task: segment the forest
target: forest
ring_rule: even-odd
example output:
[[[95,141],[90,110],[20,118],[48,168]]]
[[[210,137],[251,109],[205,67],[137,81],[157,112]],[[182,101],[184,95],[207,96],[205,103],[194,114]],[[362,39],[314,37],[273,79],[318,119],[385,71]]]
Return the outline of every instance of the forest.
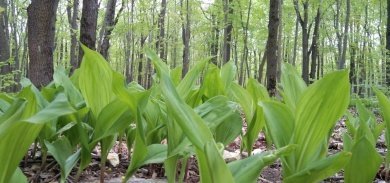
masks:
[[[146,0],[0,0],[0,163],[0,183],[45,182],[165,182],[240,183],[255,182],[312,183],[316,182],[381,183],[390,181],[390,115],[390,0]]]

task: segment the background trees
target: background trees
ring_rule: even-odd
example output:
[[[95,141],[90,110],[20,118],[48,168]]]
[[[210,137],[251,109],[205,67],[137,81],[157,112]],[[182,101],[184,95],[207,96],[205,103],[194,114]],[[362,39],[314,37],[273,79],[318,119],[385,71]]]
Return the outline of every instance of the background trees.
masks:
[[[112,0],[93,1],[68,0],[59,2],[57,11],[52,8],[36,21],[48,23],[54,21],[53,17],[57,17],[52,46],[47,52],[53,51],[53,60],[48,56],[44,56],[45,63],[53,63],[54,68],[59,65],[71,70],[78,67],[82,54],[77,45],[79,41],[89,47],[100,51],[113,67],[124,74],[129,82],[135,80],[145,86],[150,85],[154,70],[151,64],[143,55],[143,47],[153,48],[171,67],[181,66],[183,75],[194,63],[209,57],[215,65],[221,66],[229,60],[233,61],[238,69],[238,82],[244,86],[248,78],[253,77],[267,85],[270,81],[264,76],[273,66],[266,62],[269,54],[277,55],[278,62],[289,62],[299,68],[305,81],[309,83],[322,77],[324,73],[338,69],[349,68],[354,91],[361,95],[371,95],[370,85],[385,85],[390,80],[386,74],[390,69],[387,53],[389,49],[387,1],[382,0],[356,1],[288,0],[280,1],[278,34],[277,43],[278,51],[272,50],[268,52],[266,47],[270,32],[277,34],[268,28],[270,9],[270,1],[260,0],[202,0],[198,1],[170,0],[139,1],[135,0]],[[1,74],[3,78],[8,74],[10,82],[24,76],[37,77],[43,73],[35,62],[37,46],[27,44],[38,36],[27,36],[27,20],[33,21],[35,13],[27,14],[27,6],[31,3],[31,8],[36,1],[30,1],[27,5],[20,0],[1,0],[0,5],[4,9],[1,16],[0,42],[4,45],[0,47],[2,65]],[[29,35],[38,35],[39,24],[33,23]],[[48,78],[40,84],[50,83],[51,64],[46,64]],[[3,79],[0,85],[3,89],[7,82]],[[46,34],[42,39],[50,39],[51,33]],[[29,62],[31,66],[30,70],[27,66]],[[30,47],[31,53],[27,52]]]

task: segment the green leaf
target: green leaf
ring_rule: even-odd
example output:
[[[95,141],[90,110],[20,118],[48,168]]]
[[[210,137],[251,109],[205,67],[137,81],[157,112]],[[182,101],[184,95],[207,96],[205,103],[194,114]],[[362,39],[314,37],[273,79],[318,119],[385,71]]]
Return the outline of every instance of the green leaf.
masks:
[[[326,178],[335,174],[347,164],[351,157],[351,153],[349,152],[341,152],[334,155],[333,155],[315,162],[312,162],[309,164],[302,170],[284,179],[284,182],[289,183],[307,183],[318,182]]]
[[[15,171],[10,181],[10,183],[26,183],[28,182],[26,177],[20,168],[18,167]]]
[[[381,109],[381,113],[383,117],[386,128],[385,133],[386,143],[387,147],[390,147],[390,100],[379,90],[375,88],[374,87],[374,91],[378,99],[380,108]],[[386,153],[386,161],[385,166],[386,168],[390,168],[390,153]]]
[[[295,149],[295,145],[290,145],[285,147],[277,149],[277,150],[269,152],[260,153],[241,160],[234,161],[228,164],[229,167],[234,177],[235,182],[239,183],[241,182],[246,183],[257,182],[257,180],[260,175],[261,170],[265,167],[273,163],[281,156],[286,155],[290,153]]]
[[[162,163],[166,160],[167,156],[167,146],[162,144],[152,144],[147,147],[148,150],[146,151],[148,152],[146,156],[144,161],[141,166],[144,165],[156,163]]]
[[[150,50],[146,50],[146,54],[152,61],[157,71],[158,76],[160,80],[160,87],[165,99],[167,110],[174,111],[170,117],[173,118],[176,123],[195,147],[198,160],[199,168],[202,182],[212,182],[212,180],[224,180],[228,183],[233,181],[231,174],[228,170],[226,165],[217,149],[211,132],[203,120],[191,107],[187,105],[179,95],[168,74],[170,69],[159,59],[157,55]],[[210,162],[214,162],[211,170]],[[210,171],[219,173],[212,175]]]
[[[382,163],[382,157],[379,155],[374,146],[366,137],[362,137],[355,143],[352,149],[352,157],[344,170],[345,183],[361,183],[372,182],[374,179],[381,163]]]
[[[233,82],[236,76],[237,68],[233,61],[229,61],[229,62],[223,65],[220,72],[221,72],[220,76],[224,90],[225,92],[229,90],[231,85]]]
[[[88,107],[91,108],[92,113],[96,116],[98,116],[100,112],[106,105],[110,103],[114,96],[114,94],[112,91],[113,76],[113,72],[109,65],[99,53],[90,49],[83,45],[80,45],[84,52],[84,56],[82,60],[81,65],[79,69],[79,87],[82,94]]]
[[[301,170],[312,162],[317,161],[324,154],[318,151],[320,150],[324,150],[324,144],[328,139],[328,135],[330,131],[334,126],[337,121],[345,112],[349,103],[350,86],[348,76],[348,70],[341,71],[337,71],[327,75],[323,78],[310,86],[303,94],[299,101],[295,112],[296,116],[296,121],[295,132],[292,138],[294,144],[298,144],[300,146],[297,150],[295,158],[297,161],[296,170]]]
[[[207,161],[209,173],[210,173],[212,178],[212,182],[219,183],[219,182],[228,183],[233,183],[234,181],[232,175],[229,170],[229,169],[226,165],[224,160],[218,151],[218,149],[214,141],[210,141],[205,144],[205,148],[204,149]],[[204,171],[202,171],[201,176],[203,172],[204,174]],[[225,166],[220,166],[223,165]]]
[[[48,149],[48,152],[53,155],[59,165],[60,165],[61,169],[61,182],[65,182],[67,177],[79,159],[80,155],[80,150],[74,153],[72,150],[73,149],[69,141],[66,137],[58,138],[55,142],[51,143],[45,140],[45,144]]]
[[[266,123],[266,127],[276,147],[279,148],[283,147],[289,144],[293,135],[295,127],[294,117],[290,109],[288,108],[286,104],[281,103],[279,102],[270,101],[266,102],[261,102],[260,104],[263,109]]]
[[[55,71],[53,75],[53,79],[56,86],[58,87],[62,86],[64,89],[64,93],[69,97],[69,101],[73,104],[75,105],[78,104],[84,100],[80,92],[79,91],[67,75],[64,68],[62,67],[58,67]]]
[[[181,81],[177,87],[177,91],[182,98],[182,99],[187,100],[188,97],[192,88],[193,88],[196,83],[197,80],[207,64],[209,60],[209,59],[205,60],[204,60],[196,64],[185,76]]]
[[[64,115],[70,114],[75,112],[68,102],[63,94],[59,94],[53,102],[37,113],[32,110],[33,106],[38,103],[32,98],[28,101],[17,99],[0,119],[0,161],[4,163],[0,167],[0,182],[9,182],[12,175],[30,146],[32,142],[36,139],[44,124],[52,120]],[[22,119],[25,115],[28,119]]]
[[[306,89],[307,87],[305,83],[301,77],[293,66],[287,63],[283,63],[282,66],[281,84],[283,88],[283,97],[286,104],[290,107],[291,107],[291,110],[295,110],[296,107],[303,93]]]
[[[130,111],[126,103],[125,103],[118,99],[115,99],[105,107],[103,108],[96,121],[96,126],[94,131],[93,138],[94,142],[98,142],[100,140],[104,138],[118,133],[122,131],[128,127],[132,121],[134,117]]]

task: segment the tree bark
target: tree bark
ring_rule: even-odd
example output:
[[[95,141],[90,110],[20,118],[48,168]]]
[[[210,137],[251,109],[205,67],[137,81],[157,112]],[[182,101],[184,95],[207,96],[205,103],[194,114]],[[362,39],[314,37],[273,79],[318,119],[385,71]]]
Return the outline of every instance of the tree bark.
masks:
[[[164,40],[165,34],[165,18],[167,5],[167,1],[166,0],[162,0],[161,3],[161,8],[160,13],[158,19],[158,26],[159,34],[157,34],[157,37],[156,48],[158,51],[161,59],[165,61],[166,63],[166,60],[164,60],[165,54]]]
[[[298,0],[294,0],[294,7],[300,24],[302,29],[302,77],[306,84],[309,84],[309,39],[308,20],[309,0],[306,0],[303,4],[303,19],[299,10]]]
[[[321,18],[321,9],[322,8],[318,7],[317,12],[317,14],[315,18],[315,23],[312,40],[312,44],[310,49],[311,51],[311,64],[310,77],[313,82],[316,78],[317,59],[318,57],[318,43],[319,33],[319,29]]]
[[[267,51],[267,71],[266,69],[267,77],[267,89],[269,93],[271,96],[275,96],[276,92],[277,76],[278,54],[280,54],[278,44],[277,46],[278,38],[280,18],[279,15],[280,15],[279,10],[280,12],[280,4],[281,4],[280,0],[274,0],[270,2],[269,20],[268,29]]]
[[[5,75],[10,73],[11,71],[11,67],[9,61],[10,57],[10,53],[9,36],[8,32],[6,31],[8,26],[7,7],[7,1],[5,0],[0,0],[0,7],[4,7],[4,11],[0,13],[0,75]],[[5,84],[2,82],[0,82],[1,86]]]
[[[292,65],[295,66],[296,64],[297,47],[298,43],[298,33],[299,29],[298,31],[299,27],[299,16],[296,16],[296,21],[294,37],[294,43],[293,54]]]
[[[387,16],[386,33],[386,48],[387,52],[386,63],[386,85],[389,86],[390,86],[390,0],[387,0]]]
[[[346,55],[348,40],[349,22],[350,16],[350,12],[351,4],[350,0],[347,0],[346,3],[346,16],[345,21],[343,34],[339,33],[341,31],[337,30],[338,36],[338,43],[339,53],[338,62],[339,64],[338,69],[345,69]],[[339,25],[338,27],[340,21],[340,19],[339,21],[341,5],[339,0],[337,2],[337,8],[336,23],[338,29]]]
[[[223,62],[224,64],[230,61],[231,53],[232,32],[233,28],[232,19],[233,14],[233,10],[232,3],[233,5],[233,0],[224,0],[224,20],[225,24],[224,33],[223,45],[222,56]]]
[[[115,12],[116,4],[117,0],[109,0],[107,3],[106,11],[105,16],[104,23],[100,33],[100,38],[99,51],[106,60],[107,60],[109,55],[108,51],[110,47],[110,38],[113,30],[119,19],[119,16],[123,10],[124,6],[124,2],[122,2],[122,5],[118,12],[118,13],[115,18]]]
[[[93,50],[96,50],[96,36],[97,28],[98,8],[98,0],[83,0],[83,4],[82,13],[80,24],[80,42],[89,48]],[[81,48],[79,48],[79,55],[78,64],[77,68],[79,66],[82,60],[83,56],[83,52]]]
[[[56,12],[58,5],[59,0],[32,0],[30,4],[27,9],[28,17],[27,23],[28,29],[28,37],[29,57],[30,59],[28,76],[34,85],[40,88],[50,83],[52,79],[53,73],[53,63],[54,41],[55,32]]]
[[[190,38],[191,34],[190,23],[190,9],[189,2],[190,1],[186,0],[186,4],[185,19],[182,24],[182,38],[184,47],[183,50],[183,60],[182,77],[184,78],[187,73],[189,69],[189,65],[190,47]],[[181,9],[183,20],[184,18],[184,12],[183,14],[184,9],[183,0],[181,0],[181,5],[182,11]]]
[[[211,62],[216,65],[218,65],[218,57],[219,39],[220,31],[218,26],[219,24],[219,22],[217,16],[213,11],[211,16],[212,24],[212,36],[213,36],[211,40],[210,48],[211,56]]]
[[[78,23],[77,25],[78,14],[79,0],[74,0],[73,3],[74,4],[69,4],[67,8],[68,21],[70,26],[71,43],[70,50],[70,58],[71,70],[71,74],[74,70],[74,69],[78,67],[77,56],[77,47],[78,49],[77,42],[77,35]],[[69,3],[71,2],[70,0]]]

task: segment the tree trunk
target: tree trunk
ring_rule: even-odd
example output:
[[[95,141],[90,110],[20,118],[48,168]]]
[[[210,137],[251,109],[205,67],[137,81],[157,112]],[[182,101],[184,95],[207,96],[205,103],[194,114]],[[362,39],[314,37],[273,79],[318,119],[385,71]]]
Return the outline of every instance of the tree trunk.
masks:
[[[224,19],[225,23],[224,34],[222,55],[224,64],[228,62],[229,62],[231,55],[231,50],[232,34],[233,26],[232,22],[233,10],[232,4],[233,0],[224,0]]]
[[[106,60],[107,60],[109,55],[108,51],[110,46],[110,37],[113,30],[118,21],[119,16],[122,11],[124,7],[124,2],[122,2],[122,5],[115,19],[115,16],[116,0],[109,0],[107,3],[106,11],[105,15],[104,24],[101,30],[100,34],[100,38],[99,51]]]
[[[0,13],[0,62],[0,75],[4,76],[11,73],[11,67],[9,62],[10,56],[9,33],[8,35],[8,28],[7,5],[7,1],[5,0],[0,0],[0,7],[4,7],[4,11]],[[0,83],[0,89],[4,86],[3,79]]]
[[[341,58],[341,61],[343,64],[341,68],[344,69],[346,60],[346,54],[348,42],[348,37],[349,25],[351,6],[351,2],[350,0],[346,0],[347,5],[346,10],[346,16],[344,28],[343,42],[343,46]]]
[[[309,0],[307,0],[304,2],[303,3],[303,11],[304,17],[301,16],[298,5],[298,1],[296,0],[294,0],[294,7],[299,20],[300,24],[302,28],[302,77],[306,84],[309,84],[309,49],[308,51],[309,45],[309,39],[308,20]]]
[[[40,88],[50,83],[52,79],[53,73],[53,62],[54,42],[55,32],[56,12],[58,5],[59,0],[32,0],[30,4],[27,9],[28,17],[27,23],[28,29],[28,37],[29,57],[30,59],[28,76],[34,85]]]
[[[350,11],[351,4],[350,0],[347,0],[346,3],[346,17],[344,26],[344,30],[342,36],[339,30],[337,30],[338,34],[338,40],[339,56],[338,60],[339,66],[338,68],[340,69],[344,69],[345,67],[346,57],[346,53],[348,41],[348,31],[349,27]],[[338,27],[340,21],[340,19],[339,21],[341,5],[339,0],[337,2],[337,10],[336,23],[338,29],[339,25]]]
[[[386,63],[386,85],[389,86],[390,86],[390,0],[387,0],[387,16],[386,33],[386,48],[387,52]]]
[[[318,7],[317,12],[317,14],[315,18],[315,23],[313,35],[312,40],[312,44],[310,49],[311,51],[311,66],[310,77],[313,82],[316,78],[317,59],[318,57],[318,43],[319,33],[319,29],[321,18],[321,11],[320,7]]]
[[[158,26],[159,34],[157,34],[157,37],[156,48],[158,51],[161,59],[163,59],[166,63],[166,60],[164,60],[165,54],[164,42],[165,32],[165,18],[167,5],[167,1],[166,0],[162,0],[161,3],[161,8],[160,13],[158,19]]]
[[[190,44],[190,37],[191,33],[190,26],[190,18],[189,16],[191,12],[190,11],[189,2],[190,1],[186,0],[186,8],[185,21],[184,18],[184,12],[183,14],[184,9],[183,4],[183,0],[181,0],[182,15],[183,19],[182,28],[182,38],[184,47],[183,50],[183,60],[182,77],[184,78],[187,73],[189,69]]]
[[[71,70],[71,74],[74,70],[74,69],[78,67],[77,58],[77,32],[78,26],[77,24],[78,14],[79,0],[74,0],[72,6],[69,4],[67,8],[68,21],[70,25],[71,44],[70,49],[70,58]]]
[[[219,41],[219,37],[220,31],[218,25],[219,24],[218,21],[217,15],[212,12],[213,14],[211,15],[212,23],[212,37],[210,46],[211,56],[211,62],[216,65],[218,65],[218,53]]]
[[[80,42],[89,48],[93,50],[96,50],[96,36],[97,28],[98,8],[98,0],[83,0],[83,4],[82,13],[80,24]],[[82,60],[83,54],[83,52],[81,48],[79,48],[79,55],[78,64],[77,68],[79,66]]]
[[[278,45],[277,44],[278,40],[279,26],[280,16],[279,18],[280,12],[279,14],[280,8],[280,0],[274,0],[270,2],[269,20],[268,29],[267,51],[267,89],[268,91],[271,96],[275,96],[276,92],[277,76],[278,54],[280,54]]]
[[[292,65],[295,66],[296,64],[297,47],[298,43],[298,33],[299,29],[298,31],[299,27],[299,16],[296,16],[296,21],[294,37],[294,43],[293,54]]]

